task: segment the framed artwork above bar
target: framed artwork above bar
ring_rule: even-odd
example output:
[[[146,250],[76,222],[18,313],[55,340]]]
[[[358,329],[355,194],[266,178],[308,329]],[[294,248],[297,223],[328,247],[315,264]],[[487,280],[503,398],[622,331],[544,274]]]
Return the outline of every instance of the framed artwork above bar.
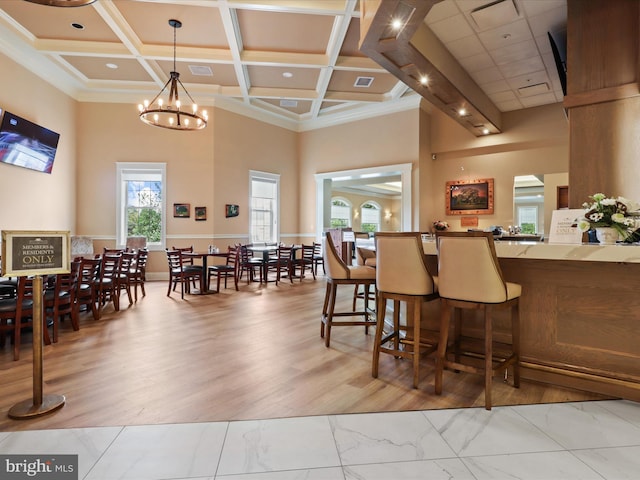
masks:
[[[446,182],[445,200],[446,212],[447,215],[469,215],[494,214],[494,178],[486,178],[484,179],[450,181]]]

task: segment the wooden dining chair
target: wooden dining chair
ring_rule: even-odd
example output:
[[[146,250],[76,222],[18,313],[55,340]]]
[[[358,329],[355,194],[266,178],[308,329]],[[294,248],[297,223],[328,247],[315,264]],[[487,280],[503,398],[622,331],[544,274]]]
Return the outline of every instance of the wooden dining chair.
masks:
[[[52,342],[57,344],[59,331],[59,324],[65,316],[69,316],[74,331],[79,331],[79,324],[77,312],[75,305],[76,284],[78,280],[78,275],[79,263],[72,262],[70,273],[58,274],[50,277],[53,281],[49,288],[45,289],[44,302],[44,309],[46,318],[52,320]]]
[[[6,332],[10,333],[13,344],[13,357],[15,361],[19,360],[20,352],[22,329],[33,326],[33,305],[34,295],[44,295],[44,289],[39,292],[34,292],[33,278],[23,276],[18,278],[15,298],[0,299],[0,328],[1,338],[6,338]],[[51,344],[51,340],[46,325],[46,316],[42,314],[43,328],[43,339],[45,344]],[[43,285],[46,284],[46,276],[43,276]]]
[[[103,309],[109,302],[113,302],[114,310],[117,311],[120,309],[118,283],[122,254],[102,254],[101,259],[98,281],[96,285],[96,296],[99,310]]]
[[[193,272],[197,273],[195,275],[191,276],[191,283],[193,288],[197,288],[196,279],[200,278],[196,271],[200,270],[200,275],[204,275],[208,272],[204,272],[201,265],[196,264],[193,257],[182,255],[181,260],[182,269],[186,271]],[[178,247],[172,246],[172,250],[180,252],[181,254],[188,253],[193,253],[194,249],[193,245],[186,247]]]
[[[239,259],[240,251],[238,248],[229,246],[227,253],[226,263],[222,265],[212,265],[208,267],[209,283],[210,286],[212,278],[216,278],[216,292],[220,292],[221,280],[224,279],[224,288],[227,289],[227,282],[229,278],[233,279],[235,290],[238,291],[238,286],[240,258]]]
[[[290,246],[279,246],[275,251],[275,255],[269,258],[267,262],[267,275],[270,273],[275,273],[275,282],[277,286],[284,274],[287,275],[291,283],[293,283],[293,245]]]
[[[297,250],[300,252],[298,256],[294,258],[293,263],[294,270],[299,267],[299,278],[301,282],[305,275],[307,268],[315,281],[316,277],[314,270],[314,245],[303,245]]]
[[[148,259],[148,251],[146,248],[142,248],[137,251],[135,260],[129,270],[129,284],[133,291],[134,301],[137,302],[138,298],[138,285],[140,288],[142,296],[146,296],[145,288],[146,274],[146,267]]]
[[[264,263],[262,258],[253,257],[250,253],[247,245],[239,244],[235,247],[239,249],[240,261],[238,280],[240,281],[246,273],[247,284],[253,281],[257,278],[259,278],[261,284],[263,281],[263,271]]]
[[[80,258],[73,261],[77,264],[78,274],[78,279],[76,283],[75,301],[74,306],[76,311],[75,315],[78,316],[82,306],[91,310],[94,320],[98,320],[100,316],[98,307],[97,286],[99,281],[101,258]]]
[[[166,249],[169,271],[169,283],[167,292],[167,296],[170,296],[171,292],[175,290],[179,282],[181,286],[181,298],[184,299],[184,293],[190,293],[192,283],[195,285],[196,280],[200,281],[203,274],[202,269],[186,268],[185,267],[194,266],[188,264],[185,266],[183,263],[184,258],[181,251],[177,250],[172,250]],[[186,259],[187,261],[192,259]]]
[[[137,254],[129,251],[126,251],[121,254],[121,258],[118,273],[116,276],[116,295],[119,297],[122,291],[126,293],[129,301],[129,305],[133,305],[133,297],[131,289],[131,270],[134,266]]]
[[[318,271],[318,265],[322,265],[323,270],[323,274],[326,274],[324,263],[322,248],[322,243],[318,242],[313,242],[313,263],[314,273],[317,277]]]

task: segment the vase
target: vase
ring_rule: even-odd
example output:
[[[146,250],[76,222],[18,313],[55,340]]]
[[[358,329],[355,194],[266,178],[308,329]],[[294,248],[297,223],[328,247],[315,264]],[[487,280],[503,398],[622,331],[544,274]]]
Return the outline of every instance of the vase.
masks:
[[[596,230],[596,237],[601,244],[606,245],[611,245],[616,243],[619,238],[619,232],[615,228],[611,227],[598,227],[594,230]]]

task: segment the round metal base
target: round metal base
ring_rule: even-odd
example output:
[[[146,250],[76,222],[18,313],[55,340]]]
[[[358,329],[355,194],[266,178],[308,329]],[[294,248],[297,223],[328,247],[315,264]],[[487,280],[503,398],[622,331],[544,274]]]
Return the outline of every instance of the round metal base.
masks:
[[[33,399],[29,399],[16,404],[9,410],[8,415],[10,418],[17,419],[24,419],[43,415],[58,409],[64,405],[65,401],[65,397],[62,395],[51,394],[49,395],[44,395],[42,404],[34,406]]]

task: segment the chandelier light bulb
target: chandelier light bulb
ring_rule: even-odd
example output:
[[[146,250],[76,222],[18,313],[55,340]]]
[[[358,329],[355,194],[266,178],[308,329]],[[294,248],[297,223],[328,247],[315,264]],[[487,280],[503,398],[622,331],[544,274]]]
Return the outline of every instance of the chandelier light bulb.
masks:
[[[177,110],[180,110],[181,104],[180,100],[176,100],[176,106]]]
[[[141,113],[144,109],[144,106],[142,104],[138,104],[138,109]]]
[[[149,107],[149,102],[146,98],[143,103],[145,109]]]

